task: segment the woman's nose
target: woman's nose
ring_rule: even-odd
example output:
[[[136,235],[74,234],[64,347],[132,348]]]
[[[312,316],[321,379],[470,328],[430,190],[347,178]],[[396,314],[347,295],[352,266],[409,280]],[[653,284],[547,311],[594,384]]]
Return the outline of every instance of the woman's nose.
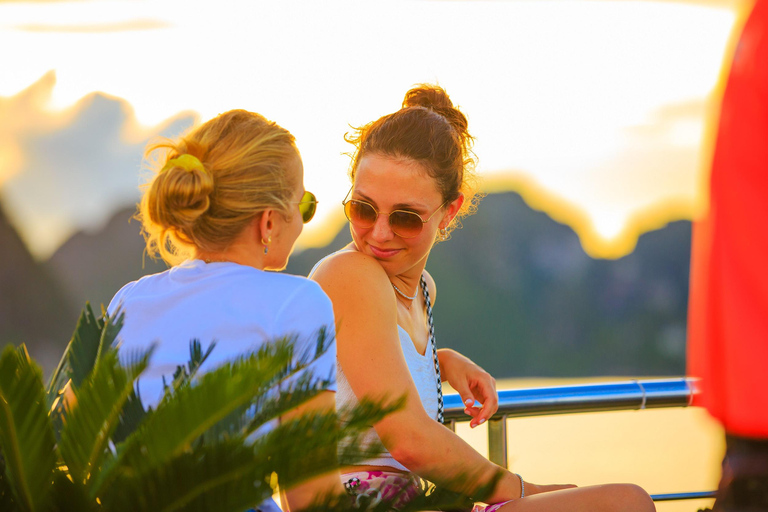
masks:
[[[373,227],[372,228],[372,234],[374,239],[378,241],[386,241],[392,239],[394,236],[389,223],[389,216],[385,215],[379,214]]]

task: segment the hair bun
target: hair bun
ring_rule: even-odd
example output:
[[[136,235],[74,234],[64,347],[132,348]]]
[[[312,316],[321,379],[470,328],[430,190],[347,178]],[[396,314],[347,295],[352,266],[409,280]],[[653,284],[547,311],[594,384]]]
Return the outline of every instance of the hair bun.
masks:
[[[168,161],[152,183],[150,192],[149,213],[152,221],[166,228],[175,229],[183,233],[186,229],[194,225],[197,220],[209,210],[211,202],[210,196],[214,189],[214,181],[212,176],[198,159],[190,155],[184,155]]]
[[[409,90],[406,94],[402,104],[403,108],[418,106],[427,108],[443,116],[454,128],[464,141],[469,139],[467,118],[458,109],[454,107],[452,102],[446,91],[440,86],[429,84],[421,84]]]
[[[420,106],[438,111],[438,110],[453,109],[453,104],[445,90],[436,85],[428,84],[419,84],[407,92],[403,101],[402,107]]]

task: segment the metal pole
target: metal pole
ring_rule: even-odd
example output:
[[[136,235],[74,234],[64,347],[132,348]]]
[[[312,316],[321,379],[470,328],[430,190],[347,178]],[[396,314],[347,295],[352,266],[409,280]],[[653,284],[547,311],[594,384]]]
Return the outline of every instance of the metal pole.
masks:
[[[716,491],[706,491],[704,492],[671,493],[669,494],[655,494],[650,497],[655,501],[674,501],[679,500],[702,499],[716,498]]]
[[[696,380],[691,378],[653,379],[606,383],[505,390],[499,392],[499,409],[488,423],[488,436],[489,460],[503,467],[508,468],[507,449],[507,417],[514,417],[583,412],[611,411],[653,408],[682,407],[690,406],[693,398],[698,392]],[[464,411],[465,406],[458,394],[444,395],[446,426],[455,431],[456,421],[469,421]],[[714,498],[716,493],[712,491],[680,493],[658,494],[650,496],[656,501],[668,501],[692,499]]]
[[[510,417],[531,416],[585,412],[607,411],[688,406],[696,392],[694,379],[650,379],[619,382],[505,390],[499,391],[499,409],[496,414],[497,418],[505,415]],[[459,421],[468,419],[464,412],[465,406],[458,394],[444,395],[446,420],[455,419]]]
[[[504,468],[508,468],[507,447],[507,416],[503,414],[500,418],[494,417],[488,421],[488,440],[489,460]]]

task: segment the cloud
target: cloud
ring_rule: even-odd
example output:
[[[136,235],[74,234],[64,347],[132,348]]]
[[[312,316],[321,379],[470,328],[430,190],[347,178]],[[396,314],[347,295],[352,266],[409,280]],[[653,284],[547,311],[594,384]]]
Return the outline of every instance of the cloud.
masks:
[[[171,26],[170,24],[159,20],[151,19],[136,19],[110,23],[76,24],[29,24],[19,25],[15,27],[18,30],[29,32],[34,32],[49,33],[53,32],[62,33],[106,33],[163,29]]]
[[[52,112],[45,109],[56,80],[52,72],[30,87],[12,98],[0,98],[0,151],[0,198],[9,217],[34,255],[39,259],[45,259],[77,229],[99,229],[117,209],[136,203],[139,197],[138,185],[143,152],[147,141],[156,136],[176,136],[193,124],[197,118],[192,113],[180,114],[157,126],[146,128],[137,124],[130,104],[124,100],[99,93],[89,94],[68,110]]]
[[[625,128],[621,142],[605,157],[579,172],[559,174],[556,180],[547,181],[519,170],[498,173],[485,183],[488,191],[517,190],[532,208],[544,212],[557,221],[569,225],[577,233],[586,252],[594,258],[619,258],[633,251],[641,234],[661,228],[671,221],[697,218],[707,206],[707,198],[701,186],[706,175],[705,149],[701,141],[707,120],[716,102],[711,97],[663,105],[651,113],[646,123]]]

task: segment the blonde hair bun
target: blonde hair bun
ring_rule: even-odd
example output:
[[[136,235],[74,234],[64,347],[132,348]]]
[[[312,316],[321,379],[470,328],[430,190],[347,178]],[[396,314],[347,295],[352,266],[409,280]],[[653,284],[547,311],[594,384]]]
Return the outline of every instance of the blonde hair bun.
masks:
[[[185,154],[169,160],[153,182],[149,190],[148,213],[153,222],[166,228],[173,228],[182,232],[192,227],[201,216],[207,212],[211,204],[210,196],[214,189],[214,178],[194,155]]]

